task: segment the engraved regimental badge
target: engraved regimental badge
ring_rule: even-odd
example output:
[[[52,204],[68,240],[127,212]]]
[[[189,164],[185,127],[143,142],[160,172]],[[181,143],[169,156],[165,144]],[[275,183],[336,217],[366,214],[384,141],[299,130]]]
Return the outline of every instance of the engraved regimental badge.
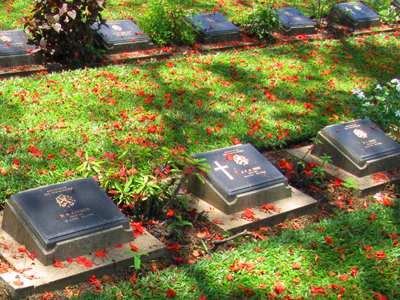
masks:
[[[236,154],[233,157],[233,159],[237,164],[242,165],[246,165],[250,162],[249,161],[245,156]]]
[[[122,29],[122,27],[118,25],[115,24],[111,26],[112,29],[116,31],[121,31]]]
[[[58,204],[62,207],[66,207],[70,208],[71,207],[75,204],[76,200],[72,197],[67,195],[60,194],[60,195],[56,197],[56,200]]]
[[[11,42],[12,40],[12,38],[8,36],[0,36],[0,40],[4,42]]]
[[[357,137],[362,138],[367,138],[368,134],[367,136],[367,133],[362,130],[358,129],[354,129],[353,132]]]

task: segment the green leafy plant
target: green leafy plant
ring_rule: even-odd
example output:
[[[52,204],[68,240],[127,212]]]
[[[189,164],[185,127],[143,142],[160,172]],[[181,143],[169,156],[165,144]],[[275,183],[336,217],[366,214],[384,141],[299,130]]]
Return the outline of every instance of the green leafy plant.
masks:
[[[192,226],[193,228],[193,224],[190,222],[182,219],[182,216],[179,215],[175,217],[179,220],[168,225],[167,229],[172,229],[178,227],[188,226]]]
[[[375,4],[374,10],[379,12],[380,15],[383,22],[391,26],[397,26],[397,24],[400,20],[400,13],[396,8],[394,5],[389,5],[383,1],[384,2],[379,1],[376,1],[376,6]]]
[[[194,45],[194,40],[193,29],[189,24],[184,21],[184,19],[189,13],[186,7],[190,7],[191,3],[186,0],[179,0],[175,1],[171,0],[163,0],[161,1],[153,0],[148,1],[146,9],[138,23],[141,28],[147,33],[158,46],[162,46],[173,43],[180,45]]]
[[[129,145],[119,151],[114,155],[105,152],[106,158],[98,160],[96,158],[86,155],[82,164],[78,167],[78,171],[84,173],[84,176],[95,176],[98,180],[101,186],[109,193],[118,204],[122,205],[127,209],[131,209],[133,214],[144,218],[145,219],[158,216],[161,211],[166,211],[172,204],[177,195],[181,185],[184,183],[190,174],[195,174],[201,181],[203,172],[209,172],[206,168],[210,166],[201,162],[202,160],[195,159],[185,152],[185,149],[172,149],[153,147],[154,148],[134,145]],[[193,172],[196,169],[202,173]]]
[[[357,180],[354,178],[350,177],[348,178],[344,181],[343,181],[341,185],[347,188],[351,188],[357,190],[359,189],[356,185]]]
[[[43,50],[45,55],[48,59],[63,63],[72,64],[78,62],[82,63],[93,62],[100,58],[100,54],[94,50],[94,35],[95,31],[91,26],[96,22],[103,24],[105,23],[101,15],[105,5],[105,0],[81,0],[77,1],[65,0],[45,0],[47,1],[36,0],[33,4],[34,8],[31,15],[26,19],[25,28],[27,32],[31,34],[35,42]]]
[[[130,266],[130,268],[134,267],[136,269],[134,270],[139,270],[141,266],[142,262],[141,261],[141,256],[149,256],[149,254],[145,252],[139,251],[139,253],[131,251],[127,251],[123,253],[126,254],[135,256],[134,257],[134,265],[132,266]]]
[[[386,132],[395,131],[399,132],[400,124],[400,80],[396,78],[383,85],[377,84],[371,96],[366,96],[364,92],[359,89],[354,90],[351,103],[352,105],[351,112],[359,118],[366,118],[370,119],[378,125]]]
[[[329,12],[334,4],[336,3],[328,0],[318,0],[316,1],[312,1],[309,3],[313,14],[313,18],[316,23],[316,27],[318,28],[322,28],[322,19],[327,16],[327,12]],[[329,24],[329,22],[327,26],[331,25]],[[332,21],[334,20],[329,20]]]
[[[252,12],[246,15],[241,18],[237,18],[236,22],[240,22],[242,31],[248,35],[252,35],[256,36],[260,39],[268,39],[273,37],[273,32],[278,30],[280,25],[279,17],[274,8],[273,3],[271,1],[261,4],[260,2],[253,6]]]

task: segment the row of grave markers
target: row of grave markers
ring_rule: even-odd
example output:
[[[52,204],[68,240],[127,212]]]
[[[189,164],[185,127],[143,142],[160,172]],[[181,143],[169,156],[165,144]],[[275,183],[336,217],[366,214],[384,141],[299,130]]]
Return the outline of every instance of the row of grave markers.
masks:
[[[108,54],[148,50],[154,47],[148,35],[142,31],[139,27],[130,20],[106,21],[107,26],[103,25],[92,25],[97,31],[96,39],[103,48],[105,48]],[[241,41],[243,37],[238,27],[228,20],[220,13],[213,14],[199,14],[193,17],[189,17],[185,20],[190,23],[194,29],[196,39],[199,43],[206,44],[214,44],[235,41]],[[33,43],[28,35],[22,30],[0,31],[0,67],[10,67],[41,63],[44,59],[39,55],[32,55],[28,54],[36,51],[37,47]],[[333,19],[338,19],[340,24],[347,26],[353,29],[361,29],[379,26],[381,23],[379,15],[373,11],[362,2],[349,2],[336,4],[330,12],[328,18]],[[315,22],[304,15],[296,8],[282,8],[277,10],[281,26],[281,33],[285,36],[290,36],[306,34],[313,34],[317,33]],[[400,9],[400,0],[394,0],[393,4]]]
[[[92,177],[59,183],[18,193],[12,196],[6,203],[2,228],[19,243],[26,245],[28,252],[35,252],[38,260],[45,265],[52,265],[54,255],[59,260],[65,260],[69,257],[74,257],[100,249],[109,248],[121,243],[126,243],[133,240],[132,230],[127,219],[99,186]],[[294,208],[298,191],[288,185],[288,179],[251,144],[244,144],[215,150],[194,155],[197,159],[205,159],[204,163],[208,164],[210,173],[205,174],[205,182],[200,181],[195,175],[189,177],[187,189],[194,195],[210,204],[228,217],[244,210],[283,200],[291,204]],[[362,181],[368,181],[371,175],[400,167],[400,144],[388,136],[372,121],[366,119],[327,126],[317,134],[317,138],[321,143],[314,145],[310,152],[309,147],[296,149],[297,153],[289,150],[293,156],[304,159],[304,151],[309,152],[308,159],[320,163],[322,156],[329,155],[333,161],[330,169],[341,174],[342,179],[354,178],[364,195],[385,187],[374,183],[369,186]],[[316,204],[314,199],[308,197],[307,204],[312,212]],[[105,232],[113,237],[100,235]],[[78,242],[83,245],[74,247]],[[102,237],[95,240],[94,236]]]

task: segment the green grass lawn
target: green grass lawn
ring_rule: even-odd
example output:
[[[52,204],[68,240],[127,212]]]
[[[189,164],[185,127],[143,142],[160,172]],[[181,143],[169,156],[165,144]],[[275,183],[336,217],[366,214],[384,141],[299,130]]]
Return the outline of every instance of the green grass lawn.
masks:
[[[370,95],[378,83],[383,84],[400,75],[398,33],[383,33],[348,39],[276,44],[272,46],[201,55],[192,53],[161,61],[151,61],[138,64],[124,64],[47,74],[35,74],[28,77],[3,79],[0,83],[0,205],[13,194],[23,190],[80,177],[76,169],[86,154],[99,158],[115,152],[129,142],[156,148],[163,145],[171,148],[186,146],[191,154],[241,143],[251,143],[259,149],[270,149],[291,146],[311,138],[324,126],[357,118],[349,112],[352,90],[359,88]],[[392,200],[392,206],[387,206],[370,199],[367,208],[356,211],[336,211],[330,216],[318,214],[319,225],[298,229],[282,228],[264,240],[247,239],[245,243],[240,242],[229,252],[215,253],[194,264],[155,272],[147,269],[138,278],[133,289],[130,280],[115,286],[102,279],[103,291],[100,295],[86,294],[87,299],[109,299],[119,295],[126,299],[164,299],[169,295],[178,299],[268,299],[317,298],[335,299],[343,292],[342,299],[377,299],[376,292],[392,299],[399,299],[399,249],[394,236],[399,234],[399,200]],[[22,28],[21,19],[29,9],[28,1],[1,1],[2,30]],[[211,11],[216,7],[231,18],[252,10],[252,2],[220,1],[194,1],[193,5],[198,12]],[[115,1],[110,1],[105,16],[110,19],[137,18],[146,1]],[[312,12],[306,2],[285,1]],[[371,5],[376,1],[364,1]]]

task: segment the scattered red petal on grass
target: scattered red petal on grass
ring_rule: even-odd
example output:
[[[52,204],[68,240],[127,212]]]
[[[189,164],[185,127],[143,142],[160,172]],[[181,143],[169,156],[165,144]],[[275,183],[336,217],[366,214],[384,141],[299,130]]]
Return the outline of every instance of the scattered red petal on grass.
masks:
[[[371,290],[370,289],[371,292],[378,296],[378,300],[388,300],[388,297],[383,296],[380,294]]]
[[[328,293],[321,287],[315,287],[310,283],[311,288],[312,288],[311,292],[314,294],[322,294],[329,295],[329,293]]]
[[[253,234],[256,239],[258,238],[262,240],[266,240],[267,238],[267,237],[263,235],[256,232],[251,232],[249,233]]]
[[[293,278],[293,280],[295,283],[299,283],[302,281],[298,278]]]
[[[174,215],[174,211],[170,209],[169,208],[167,215],[169,217],[175,216]]]
[[[134,283],[137,279],[136,274],[135,274],[131,277],[130,282],[131,282],[134,287],[135,285],[135,283]]]
[[[252,293],[250,289],[248,288],[242,287],[244,286],[239,285],[239,287],[238,285],[239,289],[245,290],[246,295],[248,296],[252,296]]]
[[[175,261],[179,262],[177,263],[182,263],[183,262],[183,258],[181,257],[177,257],[179,258],[175,258]]]
[[[358,273],[358,269],[355,267],[353,267],[349,270],[351,270],[351,273],[353,277],[357,277],[356,276]]]
[[[301,265],[296,262],[294,262],[292,266],[293,269],[301,269]]]
[[[340,276],[340,280],[345,281],[347,281],[349,278],[349,276],[345,274],[341,275]]]
[[[157,266],[155,265],[153,265],[152,268],[154,272],[157,272]]]
[[[327,243],[332,243],[332,238],[328,236],[325,238]]]
[[[63,263],[59,261],[54,257],[55,263],[54,262],[54,267],[64,268],[64,264]]]
[[[285,289],[285,283],[283,281],[277,280],[279,281],[276,281],[274,285],[274,289],[278,294],[283,292]]]
[[[229,274],[226,274],[226,275],[228,281],[232,281],[233,280],[233,276]]]
[[[376,219],[376,215],[371,215],[370,214],[369,219],[374,220]]]

